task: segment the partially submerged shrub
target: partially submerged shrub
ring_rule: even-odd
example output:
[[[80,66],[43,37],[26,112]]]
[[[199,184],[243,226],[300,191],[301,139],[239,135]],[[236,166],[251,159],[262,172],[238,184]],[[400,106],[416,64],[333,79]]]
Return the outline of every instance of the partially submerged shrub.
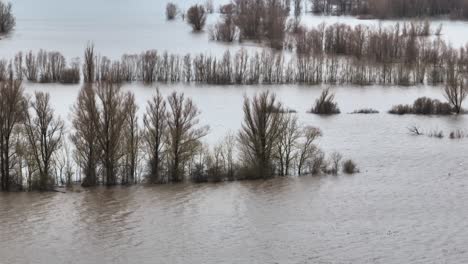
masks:
[[[173,3],[171,2],[166,5],[166,16],[167,20],[171,20],[175,19],[175,18],[177,14],[178,9],[176,5]]]
[[[412,106],[410,105],[403,105],[399,104],[401,105],[396,105],[392,107],[392,109],[388,112],[391,114],[396,114],[401,115],[408,114],[412,113]]]
[[[332,92],[331,94],[329,87],[322,92],[322,93],[320,97],[315,101],[315,105],[314,106],[311,110],[310,112],[316,114],[323,114],[327,115],[334,114],[339,114],[340,110],[337,105],[335,101],[335,96]]]
[[[414,101],[413,105],[397,105],[393,106],[389,113],[392,114],[404,115],[405,114],[428,115],[449,115],[453,113],[453,109],[449,103],[438,101],[440,100],[425,97],[421,97]]]
[[[355,163],[355,162],[350,159],[349,159],[345,161],[344,160],[342,167],[343,165],[342,172],[346,174],[352,174],[360,172]]]
[[[370,108],[362,108],[364,109],[359,109],[352,112],[351,114],[378,114],[379,112],[380,111]]]
[[[429,137],[442,138],[444,137],[444,132],[441,130],[433,130],[429,132],[428,135]]]
[[[80,82],[80,72],[79,68],[65,68],[62,72],[60,82],[64,84],[75,84]]]
[[[1,1],[0,2],[0,34],[4,34],[8,33],[13,29],[16,24],[16,22],[15,18],[12,13],[12,5],[13,4],[9,3],[6,4]]]
[[[451,131],[449,135],[449,138],[452,139],[460,139],[466,137],[466,132],[464,130],[458,129],[457,130]]]
[[[194,31],[200,31],[204,28],[206,21],[206,13],[205,8],[201,5],[195,5],[191,7],[190,7],[187,12],[187,20],[188,22],[192,27]]]
[[[214,27],[210,29],[210,38],[213,40],[227,42],[233,42],[237,38],[238,34],[238,30],[234,22],[233,18],[233,14],[234,10],[232,5],[226,5],[223,10],[224,11],[222,21],[218,22]]]
[[[412,126],[408,128],[409,133],[413,135],[420,136],[418,135],[422,135],[424,134],[420,128],[416,126]]]

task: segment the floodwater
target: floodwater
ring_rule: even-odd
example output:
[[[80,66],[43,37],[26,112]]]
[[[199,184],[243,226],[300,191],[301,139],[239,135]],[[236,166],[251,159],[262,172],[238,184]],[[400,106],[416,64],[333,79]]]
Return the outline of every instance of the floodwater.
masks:
[[[208,28],[219,20],[219,14],[208,15],[206,30],[201,33],[193,33],[191,28],[180,17],[174,21],[165,21],[165,6],[168,1],[154,0],[82,0],[78,1],[66,0],[49,0],[45,1],[29,0],[11,0],[14,6],[14,11],[17,21],[16,29],[10,35],[0,37],[0,58],[12,59],[17,52],[42,49],[59,51],[69,60],[76,57],[81,57],[88,42],[93,42],[98,52],[103,55],[116,59],[125,54],[139,53],[145,50],[154,49],[178,54],[195,53],[203,53],[215,55],[221,54],[227,49],[235,51],[242,47],[248,50],[259,50],[259,44],[248,42],[240,44],[225,44],[209,40]],[[347,16],[314,16],[309,13],[302,16],[302,24],[309,26],[316,26],[323,22],[328,24],[339,23],[344,23],[352,25],[362,24],[378,26],[380,23],[384,26],[405,22],[410,20],[361,20]],[[442,37],[456,47],[464,46],[468,41],[468,21],[435,20],[431,22],[433,31],[441,24],[443,25]],[[188,0],[172,1],[177,4],[181,10],[187,10],[193,3],[202,3],[206,1]],[[224,0],[212,0],[217,11],[219,6],[230,1]]]
[[[395,104],[410,103],[422,95],[444,100],[441,87],[366,87],[338,86],[332,88],[343,114],[323,117],[306,113],[324,86],[204,86],[179,84],[158,86],[165,96],[173,91],[183,92],[194,100],[201,110],[201,124],[210,126],[210,133],[205,140],[211,144],[218,142],[227,132],[238,130],[242,121],[242,99],[260,91],[271,90],[288,107],[296,110],[302,124],[320,127],[325,135],[317,142],[327,153],[338,151],[357,162],[362,172],[352,176],[291,177],[268,180],[212,184],[185,184],[88,189],[81,192],[55,193],[0,193],[0,263],[277,263],[468,263],[468,206],[468,138],[455,140],[448,138],[449,131],[460,129],[468,133],[468,115],[443,117],[425,116],[395,116],[385,113]],[[42,48],[60,50],[68,57],[80,56],[87,40],[93,40],[99,50],[107,55],[117,57],[126,52],[137,52],[151,48],[179,53],[192,52],[222,52],[229,46],[210,42],[206,33],[194,35],[183,21],[166,22],[162,16],[165,1],[90,0],[78,1],[51,0],[47,1],[13,0],[17,14],[17,31],[0,41],[0,57],[11,57],[16,51]],[[50,92],[55,112],[68,122],[70,109],[80,89],[79,85],[46,85],[25,83],[26,92],[45,91]],[[155,86],[132,84],[122,88],[134,92],[142,113],[148,100],[155,92]],[[444,29],[454,43],[462,43],[468,35],[453,33],[449,28],[463,33],[465,22],[444,21]],[[446,136],[442,139],[410,135],[407,128],[415,125],[425,131],[442,130]],[[357,109],[369,107],[379,110],[381,114],[369,115],[346,114]],[[352,24],[352,18],[310,17],[310,21],[344,20]],[[188,5],[188,1],[179,1],[180,6]]]

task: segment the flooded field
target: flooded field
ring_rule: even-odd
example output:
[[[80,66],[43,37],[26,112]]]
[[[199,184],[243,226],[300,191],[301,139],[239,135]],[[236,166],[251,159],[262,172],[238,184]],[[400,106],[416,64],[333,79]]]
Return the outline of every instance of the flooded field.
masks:
[[[273,91],[284,105],[295,110],[302,124],[319,127],[324,133],[317,143],[325,152],[340,151],[344,157],[355,160],[361,171],[356,175],[287,177],[261,181],[226,182],[215,184],[181,184],[81,189],[77,192],[57,193],[0,193],[0,263],[274,263],[468,263],[468,215],[468,139],[449,139],[449,132],[456,130],[468,131],[468,115],[452,116],[397,116],[386,113],[395,104],[410,104],[421,95],[445,101],[441,87],[332,86],[342,115],[320,116],[307,113],[325,86],[276,85],[240,86],[189,85],[185,84],[148,86],[136,83],[124,85],[123,90],[134,92],[141,115],[157,86],[165,96],[177,90],[192,98],[201,111],[200,123],[211,127],[204,141],[215,144],[228,132],[235,132],[241,127],[243,98],[267,90]],[[168,23],[163,16],[165,1],[112,1],[14,0],[13,4],[17,18],[16,31],[0,40],[0,58],[12,58],[17,51],[45,49],[61,51],[68,58],[82,56],[87,42],[92,40],[101,53],[116,58],[125,53],[138,53],[146,49],[165,50],[179,54],[198,52],[220,54],[227,48],[237,49],[241,46],[258,50],[259,45],[251,43],[227,45],[209,41],[207,33],[193,34],[189,26],[180,19]],[[70,130],[70,110],[82,85],[36,84],[24,83],[26,94],[41,91],[50,93],[52,105]],[[434,20],[433,26],[443,23],[443,36],[456,47],[468,42],[467,22],[443,20]],[[307,15],[302,20],[308,25],[341,22],[353,25],[359,23],[379,25],[378,20],[359,20],[349,17],[322,17]],[[407,129],[416,125],[424,131],[442,130],[445,135],[443,139],[411,135]],[[380,114],[365,115],[348,114],[360,108],[375,108]],[[185,9],[196,0],[177,2]],[[208,24],[215,22],[217,14],[209,16]],[[384,25],[397,22],[385,20]]]

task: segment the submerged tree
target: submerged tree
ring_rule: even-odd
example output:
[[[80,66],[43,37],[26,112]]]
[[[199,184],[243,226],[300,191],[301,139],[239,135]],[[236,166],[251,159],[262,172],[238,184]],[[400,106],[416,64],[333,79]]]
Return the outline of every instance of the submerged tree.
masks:
[[[206,13],[205,8],[201,5],[195,5],[191,7],[190,7],[187,12],[187,20],[188,22],[192,27],[194,31],[200,31],[204,28],[206,21]]]
[[[72,109],[72,124],[74,131],[70,138],[75,147],[75,157],[78,164],[84,175],[82,185],[86,187],[95,186],[98,182],[97,168],[100,155],[100,150],[98,147],[98,131],[95,126],[98,119],[98,112],[96,104],[96,93],[92,85],[85,85],[79,93],[77,101]]]
[[[276,149],[280,138],[283,121],[283,115],[276,109],[281,109],[281,105],[276,99],[275,95],[268,92],[262,92],[251,100],[247,98],[244,99],[244,107],[243,105],[244,119],[241,129],[238,136],[241,157],[250,174],[248,177],[253,178],[267,178],[274,176],[274,168],[273,161]]]
[[[10,186],[13,181],[11,176],[11,172],[15,164],[13,164],[16,156],[14,134],[24,120],[24,109],[26,100],[24,96],[24,92],[20,81],[11,80],[0,83],[0,160],[0,189],[6,191],[10,190]]]
[[[104,181],[106,185],[114,185],[118,183],[118,173],[121,159],[124,155],[123,147],[121,143],[123,139],[125,124],[127,117],[128,107],[125,100],[125,96],[121,91],[121,87],[105,82],[101,82],[97,84],[96,92],[99,106],[98,111],[98,116],[94,123],[95,128],[98,133],[97,141],[101,150],[100,162],[102,166]]]
[[[149,182],[154,183],[161,183],[166,181],[163,172],[163,165],[165,153],[166,142],[167,122],[166,123],[167,118],[166,103],[158,89],[155,96],[149,101],[146,108],[146,112],[143,117],[144,128],[143,135],[143,141],[147,151],[149,165],[150,169],[149,174]]]
[[[25,117],[24,128],[28,143],[28,150],[31,154],[38,173],[38,180],[32,184],[39,190],[49,190],[55,182],[52,176],[55,163],[54,157],[54,153],[60,149],[64,132],[64,123],[60,118],[56,117],[50,103],[50,95],[42,92],[36,92],[33,100],[30,104],[31,111],[25,111]]]
[[[175,182],[182,181],[185,174],[185,166],[193,154],[200,145],[200,139],[206,135],[209,129],[207,126],[198,127],[199,121],[198,116],[201,114],[197,107],[190,98],[185,98],[184,94],[174,92],[168,97],[169,111],[167,116],[168,140],[169,182]]]
[[[10,3],[5,4],[3,1],[0,1],[0,34],[3,34],[8,33],[15,27],[16,23],[15,17],[13,16],[12,11],[12,4]]]
[[[131,184],[136,183],[137,179],[137,167],[139,163],[140,141],[140,130],[138,124],[138,118],[137,114],[138,108],[135,101],[135,97],[133,93],[127,92],[125,100],[126,114],[126,118],[124,126],[124,136],[123,140],[124,148],[124,159],[122,180],[122,184]]]
[[[83,69],[84,82],[87,83],[93,83],[95,79],[96,71],[96,67],[95,62],[96,58],[94,52],[94,45],[89,43],[85,50],[84,60]]]
[[[296,158],[296,151],[298,141],[301,135],[301,133],[297,116],[290,114],[284,114],[282,125],[280,129],[279,144],[276,153],[278,155],[279,167],[279,176],[285,176],[289,175],[293,160]]]
[[[447,99],[451,106],[452,106],[455,113],[459,115],[462,110],[462,105],[468,94],[468,87],[465,86],[465,82],[462,76],[459,77],[452,80],[446,85],[444,90],[446,99]]]

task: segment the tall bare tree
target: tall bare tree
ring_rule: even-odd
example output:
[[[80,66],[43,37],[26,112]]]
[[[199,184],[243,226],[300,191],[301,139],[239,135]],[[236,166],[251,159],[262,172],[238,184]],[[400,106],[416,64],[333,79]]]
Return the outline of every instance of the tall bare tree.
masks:
[[[84,85],[79,94],[77,101],[73,107],[72,112],[72,124],[74,129],[71,139],[75,146],[75,155],[78,164],[79,164],[84,175],[82,185],[86,187],[93,186],[98,183],[97,170],[100,154],[100,149],[98,146],[98,131],[95,126],[98,119],[98,111],[96,103],[96,93],[92,85]]]
[[[191,156],[200,145],[199,140],[208,133],[209,127],[205,126],[199,127],[199,118],[200,112],[197,107],[190,98],[185,98],[184,94],[173,92],[168,98],[169,108],[170,110],[167,116],[168,140],[169,179],[169,181],[177,182],[182,181],[185,174],[185,166],[187,161],[190,160]]]
[[[148,157],[150,172],[149,181],[152,183],[161,183],[165,181],[163,170],[164,153],[166,145],[167,117],[166,103],[158,89],[152,99],[148,103],[143,119],[144,127],[143,138],[149,158]]]
[[[87,83],[93,83],[95,79],[96,73],[96,57],[94,53],[94,44],[90,43],[86,48],[85,50],[84,59],[83,70],[84,82]]]
[[[124,139],[124,160],[125,160],[123,177],[122,182],[124,184],[132,184],[136,182],[137,178],[137,167],[139,162],[140,140],[140,130],[138,124],[138,118],[137,114],[138,108],[135,101],[135,97],[133,93],[127,92],[125,100],[125,106],[127,110],[126,115],[127,115],[125,124]]]
[[[466,86],[465,85],[465,81],[462,76],[459,76],[448,82],[444,90],[446,99],[447,99],[452,106],[456,114],[460,114],[462,110],[462,105],[468,94],[468,87]]]
[[[292,163],[295,158],[296,153],[295,152],[297,146],[298,140],[301,136],[300,129],[297,116],[289,114],[285,114],[284,118],[280,132],[279,141],[278,147],[276,152],[278,157],[279,165],[279,172],[280,176],[285,176],[289,175]]]
[[[24,92],[20,81],[8,80],[10,81],[0,82],[0,159],[0,180],[1,190],[7,191],[10,190],[10,185],[11,181],[10,172],[13,166],[12,166],[11,162],[15,155],[14,146],[13,134],[15,131],[21,124],[24,118],[24,109],[26,100],[24,96]]]
[[[243,112],[244,110],[244,120],[240,131],[238,137],[240,147],[241,157],[246,165],[252,170],[253,175],[249,175],[249,177],[260,178],[265,178],[272,177],[274,173],[273,162],[275,152],[279,142],[283,119],[282,114],[277,110],[281,108],[281,104],[276,100],[276,96],[267,92],[262,92],[251,100],[246,97],[244,100]]]
[[[121,143],[123,139],[125,123],[126,121],[128,108],[125,103],[125,96],[121,91],[121,87],[107,82],[99,82],[96,86],[96,92],[98,100],[98,117],[95,121],[94,126],[98,133],[97,141],[101,150],[101,162],[104,180],[106,185],[117,185],[119,166],[124,153]]]
[[[314,143],[317,138],[322,134],[320,130],[318,128],[312,127],[306,127],[303,129],[302,136],[303,140],[299,143],[298,166],[298,174],[299,176],[303,174],[303,170],[304,168],[310,161],[313,158],[316,147]]]
[[[31,111],[29,109],[25,111],[25,117],[24,128],[28,141],[28,146],[29,150],[32,154],[39,176],[37,183],[37,188],[40,190],[49,190],[53,184],[53,177],[50,176],[53,171],[54,161],[54,153],[60,149],[64,132],[64,122],[58,117],[54,115],[54,111],[50,104],[50,98],[49,94],[41,92],[35,92],[34,101],[31,101],[30,105]]]

